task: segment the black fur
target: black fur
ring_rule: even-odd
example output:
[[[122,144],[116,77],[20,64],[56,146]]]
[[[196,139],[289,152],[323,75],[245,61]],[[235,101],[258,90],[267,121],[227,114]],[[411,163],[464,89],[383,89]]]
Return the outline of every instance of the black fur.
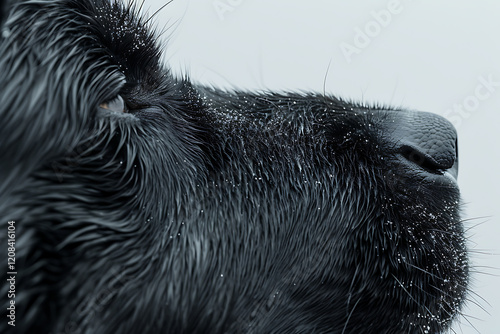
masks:
[[[138,15],[136,8],[105,0],[0,1],[3,26],[0,43],[0,235],[2,271],[6,272],[7,221],[16,221],[16,259],[15,328],[7,324],[7,284],[2,283],[0,333],[438,333],[444,331],[459,312],[467,286],[467,262],[456,185],[429,171],[429,163],[407,167],[400,158],[397,141],[386,136],[386,120],[398,111],[359,105],[316,94],[224,92],[195,85],[186,78],[174,78],[159,60],[160,52],[150,25]],[[120,96],[126,101],[127,113],[113,109]]]

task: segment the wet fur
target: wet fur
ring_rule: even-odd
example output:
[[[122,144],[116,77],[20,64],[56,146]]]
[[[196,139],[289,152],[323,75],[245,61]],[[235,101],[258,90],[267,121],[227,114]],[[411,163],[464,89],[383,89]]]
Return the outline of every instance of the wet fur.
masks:
[[[392,147],[379,136],[382,121],[372,108],[317,94],[229,92],[198,86],[186,78],[175,78],[159,60],[160,52],[153,29],[137,12],[137,8],[104,1],[58,1],[1,2],[5,23],[0,44],[0,157],[0,231],[7,231],[7,220],[16,221],[16,329],[18,333],[415,333],[444,331],[460,309],[467,285],[467,262],[456,188],[421,184],[393,159]],[[102,110],[97,107],[121,94],[131,110],[126,114]],[[14,332],[2,316],[0,333]],[[5,313],[7,285],[2,285],[2,307]],[[0,233],[0,245],[6,245],[5,232]]]

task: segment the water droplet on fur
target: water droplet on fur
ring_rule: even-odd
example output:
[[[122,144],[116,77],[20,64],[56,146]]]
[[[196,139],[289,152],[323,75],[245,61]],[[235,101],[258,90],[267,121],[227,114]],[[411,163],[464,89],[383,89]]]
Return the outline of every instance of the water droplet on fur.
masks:
[[[10,37],[11,33],[11,30],[7,28],[4,28],[2,31],[2,36],[3,38],[7,38]]]

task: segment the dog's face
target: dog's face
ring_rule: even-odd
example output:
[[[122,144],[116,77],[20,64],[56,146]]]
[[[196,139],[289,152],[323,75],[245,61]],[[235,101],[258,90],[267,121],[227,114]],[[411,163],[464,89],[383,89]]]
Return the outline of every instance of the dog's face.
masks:
[[[136,9],[105,1],[51,1],[1,2],[5,19],[0,45],[0,125],[3,131],[0,143],[0,212],[2,229],[7,231],[7,221],[16,221],[16,329],[33,333],[438,333],[446,329],[461,307],[467,284],[467,259],[458,207],[456,133],[449,123],[433,114],[360,106],[323,95],[224,92],[199,86],[172,76],[159,59],[160,51],[146,19],[140,19]],[[13,329],[4,319],[0,325],[2,334]],[[9,285],[2,287],[2,296],[6,296]],[[0,242],[7,242],[2,232]]]

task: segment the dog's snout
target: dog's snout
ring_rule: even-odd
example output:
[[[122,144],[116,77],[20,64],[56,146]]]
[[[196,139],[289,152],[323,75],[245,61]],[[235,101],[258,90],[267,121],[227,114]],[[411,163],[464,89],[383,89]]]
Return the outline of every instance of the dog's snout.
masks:
[[[455,129],[449,121],[442,117],[433,113],[423,112],[411,111],[409,112],[394,112],[388,113],[383,126],[384,137],[388,139],[398,154],[400,154],[406,159],[431,173],[443,174],[448,171],[456,180],[458,173],[458,159],[457,134]]]

